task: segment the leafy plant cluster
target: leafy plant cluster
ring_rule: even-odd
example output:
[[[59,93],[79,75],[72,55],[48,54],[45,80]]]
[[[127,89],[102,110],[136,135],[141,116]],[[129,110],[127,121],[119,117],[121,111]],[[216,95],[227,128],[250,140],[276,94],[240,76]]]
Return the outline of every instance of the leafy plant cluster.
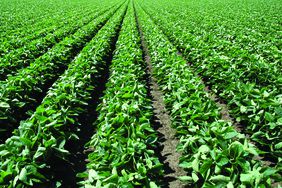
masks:
[[[140,48],[140,39],[135,20],[133,6],[130,2],[121,30],[116,46],[116,49],[110,69],[110,77],[106,86],[106,92],[102,98],[102,102],[98,107],[99,116],[95,124],[96,132],[91,139],[86,148],[94,150],[88,156],[89,161],[86,172],[80,174],[79,176],[85,180],[79,183],[87,187],[134,187],[138,186],[145,187],[156,187],[156,180],[163,172],[161,164],[153,149],[156,147],[156,143],[158,136],[156,132],[153,128],[150,121],[152,117],[152,108],[151,103],[147,95],[147,90],[145,78],[144,62],[142,60],[142,51]]]
[[[72,9],[67,11],[58,10],[54,15],[48,15],[37,22],[31,25],[33,26],[28,25],[27,27],[21,27],[16,30],[9,30],[4,32],[0,34],[1,41],[0,48],[0,52],[1,56],[3,56],[11,51],[24,46],[32,40],[45,37],[47,35],[54,32],[59,29],[66,26],[66,25],[71,23],[75,20],[77,20],[90,14],[91,10],[84,7],[84,11],[81,6],[76,9]],[[95,6],[90,8],[95,10]]]
[[[113,8],[81,28],[77,32],[58,43],[55,46],[42,56],[37,59],[27,67],[20,70],[13,76],[9,76],[5,81],[0,82],[0,122],[6,125],[1,128],[0,136],[12,131],[18,123],[18,122],[24,118],[27,111],[33,109],[37,106],[41,99],[39,96],[44,96],[47,89],[63,72],[71,61],[79,52],[92,38],[115,12],[119,8],[117,7]],[[106,12],[103,9],[101,13]]]
[[[97,12],[91,12],[87,13],[90,15],[85,14],[81,19],[75,17],[71,20],[69,20],[69,24],[66,24],[64,27],[60,28],[53,33],[48,33],[45,37],[41,37],[37,39],[31,41],[27,41],[26,45],[22,47],[15,49],[3,56],[0,60],[0,79],[3,80],[7,78],[7,75],[15,75],[19,70],[28,66],[32,63],[38,58],[43,55],[56,46],[65,40],[72,37],[74,33],[78,32],[84,27],[92,23],[94,18],[95,19],[110,9],[110,8],[99,11],[98,12],[99,8],[97,6]]]
[[[59,15],[63,16],[64,14],[69,12],[75,10],[79,11],[83,9],[85,10],[92,7],[94,7],[98,4],[93,4],[93,0],[91,3],[83,2],[84,3],[78,2],[73,2],[65,3],[61,1],[57,0],[53,0],[48,2],[42,2],[34,0],[17,2],[14,1],[12,2],[8,0],[4,0],[0,2],[0,9],[1,15],[0,22],[1,20],[0,30],[0,42],[9,41],[5,39],[14,39],[18,37],[23,37],[30,33],[26,33],[26,31],[33,31],[29,29],[32,26],[35,32],[39,25],[49,21],[53,19],[55,20]]]
[[[0,3],[0,173],[0,187],[6,188],[19,187],[64,187],[68,178],[81,187],[162,187],[162,178],[166,176],[164,167],[157,153],[160,140],[153,123],[153,109],[147,81],[146,64],[141,58],[145,56],[152,70],[152,74],[163,95],[165,104],[179,140],[178,151],[182,154],[179,165],[187,174],[178,178],[191,187],[270,187],[281,181],[282,163],[281,149],[282,145],[281,128],[282,124],[281,63],[280,9],[282,4],[277,0],[267,1],[246,1],[242,3],[221,0],[185,1],[158,0],[154,1],[125,0],[105,1],[69,1],[51,0],[47,2],[34,0],[12,2],[3,0]],[[234,120],[244,126],[242,130],[248,137],[236,130],[235,125],[222,117],[222,110],[207,91],[206,86],[228,105],[228,110]],[[85,158],[74,161],[84,152],[89,152],[84,165]],[[90,138],[82,134],[88,131],[94,136]],[[267,166],[262,158],[274,162]],[[85,150],[81,151],[86,140]],[[142,38],[143,52],[140,46]],[[105,84],[105,92],[101,93]],[[98,115],[90,118],[94,114]]]
[[[0,185],[3,187],[20,187],[35,186],[39,184],[52,183],[54,187],[60,187],[61,183],[59,180],[54,180],[54,173],[51,164],[53,160],[61,160],[67,163],[71,153],[66,147],[66,143],[79,141],[77,134],[82,125],[79,121],[79,116],[86,112],[86,108],[93,92],[95,92],[98,78],[102,76],[101,73],[106,67],[105,59],[111,54],[111,45],[120,26],[126,10],[126,5],[123,5],[89,43],[69,66],[67,70],[52,86],[44,99],[33,114],[28,120],[22,121],[20,127],[14,132],[13,136],[0,146]]]
[[[242,187],[257,186],[266,187],[272,184],[271,178],[276,178],[277,170],[265,166],[257,159],[259,150],[246,139],[244,135],[237,132],[232,124],[221,119],[220,109],[213,100],[210,99],[199,77],[196,77],[185,61],[177,54],[177,50],[143,10],[140,6],[137,6],[138,19],[140,23],[149,51],[153,68],[153,73],[156,78],[159,85],[164,94],[164,100],[172,118],[172,122],[180,138],[180,144],[178,149],[183,152],[180,165],[187,171],[188,175],[180,178],[197,187],[210,187],[214,186],[225,187]]]
[[[204,5],[196,2],[184,4],[182,7],[178,6],[173,6],[173,8],[163,9],[163,5],[149,4],[151,3],[144,4],[144,8],[151,16],[169,38],[191,64],[194,71],[203,77],[205,81],[218,96],[227,103],[230,113],[235,120],[244,126],[245,132],[251,135],[251,139],[265,154],[269,158],[276,163],[278,168],[282,170],[282,137],[281,133],[282,119],[282,100],[281,51],[277,48],[281,43],[281,39],[279,42],[279,25],[277,25],[277,11],[282,5],[278,3],[277,7],[267,14],[262,15],[261,6],[265,11],[270,7],[258,3],[253,6],[251,13],[247,7],[240,7],[242,11],[236,12],[239,5],[232,3],[229,8],[233,11],[227,13],[224,7],[228,5],[221,1],[218,3]],[[195,11],[189,12],[187,7],[193,7]],[[263,16],[261,20],[254,16]],[[185,19],[179,19],[181,17]]]

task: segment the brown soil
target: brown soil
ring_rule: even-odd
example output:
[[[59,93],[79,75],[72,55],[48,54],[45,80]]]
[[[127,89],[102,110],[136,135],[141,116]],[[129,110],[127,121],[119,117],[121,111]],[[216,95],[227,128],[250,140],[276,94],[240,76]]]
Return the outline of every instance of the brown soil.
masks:
[[[170,117],[167,112],[164,106],[164,104],[161,92],[158,90],[158,86],[153,82],[152,83],[152,89],[151,93],[153,97],[153,102],[154,112],[157,118],[158,123],[161,125],[157,130],[159,132],[163,135],[161,139],[159,140],[163,140],[160,144],[163,148],[161,152],[161,155],[166,158],[163,162],[167,164],[172,171],[169,171],[171,172],[165,174],[166,179],[172,179],[174,180],[167,183],[169,183],[169,187],[173,188],[174,187],[184,187],[184,185],[181,181],[177,179],[177,177],[186,175],[186,173],[183,169],[179,167],[179,159],[182,153],[176,152],[176,148],[179,142],[174,136],[175,134],[175,130],[171,128],[171,124]]]
[[[206,86],[204,90],[208,93],[210,99],[216,102],[217,106],[221,109],[220,114],[221,112],[221,119],[232,123],[232,124],[238,132],[242,132],[243,128],[243,126],[241,125],[233,119],[230,115],[228,110],[228,106],[222,101],[218,98],[216,94],[215,94],[210,90],[208,86]],[[202,79],[202,83],[205,84],[203,80]],[[248,137],[248,135],[245,136]]]
[[[234,120],[230,115],[228,110],[228,106],[223,101],[218,98],[218,96],[209,89],[209,85],[208,87],[203,80],[199,75],[195,75],[195,76],[200,78],[201,79],[201,83],[207,87],[204,88],[204,91],[206,91],[210,99],[216,102],[217,106],[221,109],[220,114],[221,112],[221,119],[232,123],[232,124],[238,132],[242,132],[243,128],[244,127],[237,122],[235,121]],[[177,54],[178,56],[182,57],[182,59],[186,61],[186,59],[184,58],[182,53],[178,51]],[[193,65],[189,62],[187,62],[187,65],[191,66]],[[248,135],[245,136],[248,137]]]
[[[143,33],[137,18],[137,15],[135,15],[138,26],[139,31],[141,40],[142,49],[145,55],[145,59],[147,66],[148,83],[150,91],[150,95],[152,99],[152,104],[154,111],[154,121],[153,123],[158,125],[157,130],[160,136],[159,141],[159,153],[161,162],[164,164],[165,172],[164,179],[164,183],[163,187],[176,188],[184,188],[185,184],[178,179],[179,176],[185,176],[186,172],[179,166],[179,161],[181,153],[177,152],[176,150],[179,140],[175,136],[175,130],[171,126],[171,118],[167,110],[166,110],[163,98],[163,94],[160,90],[156,80],[153,76],[152,69],[153,69],[146,42],[144,38]]]
[[[235,129],[240,133],[244,134],[245,136],[248,140],[248,142],[254,145],[256,145],[257,144],[249,139],[251,135],[244,133],[244,128],[241,124],[237,122],[230,116],[229,111],[227,104],[220,99],[217,95],[211,91],[208,85],[207,87],[205,83],[204,80],[198,75],[194,75],[200,78],[203,85],[204,84],[206,86],[204,89],[208,94],[210,99],[216,102],[217,106],[220,107],[221,111],[220,110],[221,115],[221,119],[226,121],[231,122]],[[273,164],[274,163],[270,161],[265,159],[265,158],[259,156],[255,156],[254,159],[257,160],[261,160],[262,164],[265,166],[272,166]],[[177,52],[177,56],[178,55],[181,57],[186,61],[181,52]],[[188,67],[193,65],[189,62],[187,62]]]
[[[186,173],[183,169],[179,167],[179,159],[182,153],[176,152],[176,148],[179,143],[178,139],[174,136],[176,132],[171,126],[171,121],[170,116],[165,107],[163,99],[163,95],[158,86],[155,79],[152,75],[152,66],[148,60],[149,59],[147,56],[146,61],[148,65],[148,71],[151,77],[150,82],[150,93],[153,99],[153,104],[155,119],[156,123],[160,125],[157,131],[162,135],[159,140],[161,141],[160,144],[161,148],[163,148],[160,153],[164,160],[163,161],[167,166],[169,170],[165,173],[165,179],[169,181],[167,186],[173,188],[178,188],[185,187],[185,184],[180,181],[177,177],[186,175]]]

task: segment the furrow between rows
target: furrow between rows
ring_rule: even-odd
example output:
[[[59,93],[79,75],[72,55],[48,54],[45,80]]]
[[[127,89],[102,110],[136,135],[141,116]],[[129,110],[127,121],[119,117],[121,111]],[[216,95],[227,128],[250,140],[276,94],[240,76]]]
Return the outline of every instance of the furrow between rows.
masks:
[[[0,99],[1,103],[0,110],[0,122],[2,131],[0,132],[1,136],[1,142],[3,142],[10,134],[13,129],[17,127],[20,121],[30,116],[27,112],[32,112],[45,96],[48,89],[64,71],[68,68],[68,64],[80,56],[78,55],[80,51],[96,34],[110,18],[121,5],[118,7],[113,9],[94,20],[92,22],[78,30],[75,34],[59,43],[53,48],[33,63],[28,67],[20,70],[15,76],[11,76],[5,81],[1,83]]]
[[[71,157],[74,153],[73,148],[68,144],[78,142],[79,144],[79,136],[80,129],[88,128],[81,125],[81,119],[87,111],[88,102],[91,100],[91,95],[96,92],[98,82],[107,67],[108,62],[106,62],[112,51],[111,45],[114,44],[115,37],[119,29],[125,13],[127,5],[122,6],[89,43],[82,51],[78,57],[71,63],[65,72],[53,85],[46,96],[33,114],[31,118],[23,122],[20,126],[6,142],[0,146],[1,157],[0,164],[0,184],[4,186],[17,186],[21,187],[26,186],[46,187],[73,186],[75,182],[67,182],[74,179],[75,174],[71,172],[73,167]],[[73,177],[67,177],[56,173],[62,172]],[[59,168],[64,166],[65,170]]]

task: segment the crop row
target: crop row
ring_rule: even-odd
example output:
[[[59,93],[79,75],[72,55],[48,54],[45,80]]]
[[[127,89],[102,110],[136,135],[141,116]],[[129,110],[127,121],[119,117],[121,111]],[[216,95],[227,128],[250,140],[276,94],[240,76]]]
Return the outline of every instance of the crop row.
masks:
[[[246,53],[237,54],[236,50],[236,43],[231,45],[230,48],[221,48],[220,52],[214,51],[214,46],[218,46],[225,45],[223,40],[217,40],[217,39],[206,41],[195,38],[195,34],[198,32],[197,28],[192,29],[184,27],[187,23],[176,18],[165,12],[160,13],[160,8],[152,9],[147,6],[145,8],[163,31],[178,48],[192,65],[193,70],[202,76],[205,81],[218,96],[227,103],[230,110],[230,113],[235,120],[244,126],[244,131],[251,135],[251,139],[255,142],[257,146],[267,154],[267,158],[271,160],[281,167],[282,147],[281,136],[282,116],[282,110],[281,106],[282,102],[281,89],[281,76],[278,70],[279,65],[259,60],[256,62],[250,61],[249,57],[244,57]],[[267,69],[255,70],[254,67],[260,66],[259,63],[267,63]],[[231,61],[232,54],[237,56]],[[214,34],[206,33],[207,37]],[[255,77],[249,74],[257,74]],[[266,84],[272,84],[268,86],[263,86]],[[273,77],[268,77],[270,73]]]
[[[79,122],[79,117],[86,112],[87,106],[92,94],[95,90],[98,84],[97,82],[102,75],[103,70],[107,68],[105,58],[111,54],[111,46],[123,19],[127,6],[123,5],[81,52],[79,56],[70,64],[67,70],[53,85],[44,99],[42,103],[28,120],[22,122],[19,128],[14,132],[13,136],[6,141],[5,144],[0,145],[0,184],[5,187],[17,187],[30,186],[45,183],[50,183],[55,187],[59,187],[62,181],[54,179],[54,167],[52,164],[54,160],[60,160],[68,165],[68,158],[70,157],[71,149],[67,150],[67,144],[71,142],[77,142],[79,138],[77,134],[82,125]]]
[[[69,63],[92,38],[114,13],[118,7],[116,7],[97,18],[81,28],[75,33],[69,37],[58,43],[44,55],[37,59],[27,67],[20,70],[13,76],[9,76],[5,81],[1,82],[0,101],[0,116],[1,124],[6,125],[2,127],[1,135],[1,140],[6,138],[2,136],[12,131],[21,119],[26,118],[26,112],[35,108],[45,95],[48,88],[60,75],[67,67]],[[105,10],[100,11],[105,13]]]
[[[177,55],[177,50],[143,10],[138,5],[136,8],[140,28],[146,41],[153,68],[153,74],[157,80],[158,85],[164,94],[164,100],[172,119],[172,123],[180,138],[179,150],[183,152],[180,166],[186,170],[188,175],[180,178],[193,185],[202,186],[226,186],[230,187],[247,186],[271,186],[271,178],[276,178],[277,170],[269,167],[265,167],[259,160],[255,159],[258,155],[259,150],[246,140],[244,135],[237,132],[232,124],[221,119],[220,109],[204,90],[204,86],[199,78],[195,76],[193,72],[182,58]]]
[[[44,20],[36,25],[30,26],[28,28],[24,28],[20,29],[17,31],[7,31],[1,36],[1,40],[0,51],[1,57],[18,48],[25,46],[33,40],[35,39],[42,38],[49,34],[49,35],[62,27],[63,27],[75,20],[77,20],[88,15],[93,11],[94,7],[92,7],[92,10],[84,10],[83,12],[76,14],[76,11],[79,11],[79,9],[62,13],[60,12],[56,15],[54,15],[52,19]]]
[[[0,10],[1,14],[0,21],[1,22],[0,27],[0,36],[4,36],[6,32],[10,33],[14,33],[21,34],[21,32],[28,28],[38,24],[43,23],[49,19],[53,19],[56,14],[63,14],[63,11],[67,11],[66,12],[80,8],[85,8],[90,7],[97,4],[92,2],[88,3],[84,1],[83,3],[79,2],[73,2],[65,3],[57,0],[53,0],[48,2],[41,2],[36,0],[24,1],[26,2],[21,1],[21,2],[15,0],[9,1],[11,0],[4,0],[0,2]]]
[[[130,0],[102,1],[94,5],[92,1],[78,3],[79,7],[71,8],[76,2],[61,6],[66,8],[66,25],[60,26],[59,20],[51,22],[46,21],[50,12],[46,12],[47,16],[42,15],[42,11],[50,8],[45,7],[37,11],[39,16],[33,20],[25,20],[28,16],[20,19],[26,13],[14,13],[18,8],[32,6],[31,10],[40,7],[37,0],[29,0],[26,4],[12,5],[10,9],[15,9],[12,17],[18,18],[13,23],[19,30],[7,27],[7,33],[27,29],[27,33],[37,30],[36,34],[24,37],[22,41],[3,44],[6,50],[13,49],[0,59],[0,113],[0,187],[6,188],[11,187],[155,187],[162,186],[163,179],[167,174],[159,146],[161,139],[153,121],[156,116],[149,90],[148,76],[155,80],[160,90],[179,144],[176,149],[181,155],[179,166],[186,171],[186,175],[177,177],[191,187],[270,187],[280,181],[282,168],[281,149],[282,104],[279,67],[279,50],[269,46],[277,44],[276,32],[277,26],[274,21],[268,24],[273,26],[264,47],[259,46],[262,40],[255,39],[267,30],[260,21],[253,20],[258,26],[245,36],[237,33],[250,30],[252,23],[245,23],[245,17],[252,18],[248,5],[227,4],[208,0],[203,1],[179,1],[175,4],[168,0],[158,1],[140,1]],[[210,96],[211,90],[227,103],[229,112],[234,119],[246,127],[239,132],[232,121],[224,119],[221,108],[214,99]],[[268,10],[263,4],[251,4],[258,12],[254,15],[260,15],[259,9]],[[37,24],[38,28],[25,27],[19,22]],[[274,13],[265,13],[262,19],[269,19]],[[274,162],[268,165],[261,158],[266,157]],[[75,12],[84,8],[88,10],[74,16]],[[53,0],[49,2],[60,4],[57,0]],[[228,15],[225,9],[233,11]],[[267,79],[267,71],[272,75]],[[9,9],[0,7],[0,11]],[[236,11],[240,7],[243,13]],[[250,137],[241,133],[249,133]],[[208,92],[206,86],[212,89]]]
[[[156,185],[157,177],[161,175],[162,171],[162,165],[159,161],[153,149],[158,138],[156,131],[152,127],[150,122],[153,113],[151,103],[147,95],[147,90],[145,78],[144,62],[142,60],[142,51],[140,47],[140,39],[134,16],[133,4],[131,2],[123,22],[120,34],[117,43],[112,63],[110,67],[110,77],[106,86],[106,92],[102,98],[102,102],[97,109],[99,116],[95,124],[96,132],[86,146],[94,151],[89,154],[88,160],[90,161],[87,166],[87,171],[79,175],[85,180],[79,183],[84,186],[103,187],[134,187],[139,186],[152,187]]]
[[[27,66],[31,63],[37,58],[45,53],[56,44],[65,39],[71,38],[72,34],[81,30],[81,27],[90,23],[96,18],[100,15],[102,15],[109,9],[104,9],[98,12],[90,13],[90,15],[84,15],[80,21],[75,16],[71,19],[69,24],[64,26],[53,33],[49,33],[47,36],[34,40],[22,47],[12,51],[1,58],[0,62],[0,70],[1,68],[0,76],[1,81],[6,78],[8,74],[14,75],[18,70]],[[97,10],[99,9],[97,6]]]

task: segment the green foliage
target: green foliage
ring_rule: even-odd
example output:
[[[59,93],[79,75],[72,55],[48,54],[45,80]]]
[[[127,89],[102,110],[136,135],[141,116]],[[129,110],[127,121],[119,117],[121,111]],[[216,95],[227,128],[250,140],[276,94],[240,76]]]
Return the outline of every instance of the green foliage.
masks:
[[[0,145],[1,156],[0,157],[0,185],[7,187],[24,187],[38,184],[39,183],[56,183],[57,186],[60,186],[61,182],[53,182],[54,175],[49,165],[52,159],[60,159],[68,163],[70,152],[65,148],[66,142],[75,142],[79,139],[77,133],[81,125],[77,118],[85,112],[92,92],[94,92],[97,85],[97,80],[93,79],[101,76],[100,70],[106,67],[106,63],[103,59],[109,55],[111,48],[111,44],[122,20],[125,10],[125,5],[117,11],[117,12],[87,45],[76,59],[69,65],[67,70],[53,85],[48,92],[42,103],[28,120],[21,122],[20,126],[14,133],[12,137],[7,140],[4,144]],[[42,171],[50,173],[42,175]]]
[[[0,105],[0,122],[2,120],[6,127],[2,127],[3,131],[0,132],[0,136],[4,134],[11,131],[18,122],[22,119],[21,115],[26,113],[29,110],[37,106],[41,99],[37,97],[42,95],[49,85],[56,80],[63,71],[72,60],[81,48],[83,48],[115,12],[118,7],[116,7],[107,12],[103,10],[97,14],[106,12],[88,24],[82,27],[75,33],[69,37],[67,37],[62,41],[56,44],[55,46],[42,56],[38,58],[26,68],[19,70],[15,75],[7,77],[7,80],[0,82]]]
[[[183,55],[191,65],[192,70],[203,78],[205,82],[222,100],[226,102],[229,108],[229,112],[234,119],[244,126],[245,132],[251,135],[251,139],[265,154],[268,158],[271,154],[271,160],[281,167],[282,152],[280,147],[282,138],[281,125],[280,121],[282,117],[281,110],[282,100],[281,51],[278,46],[281,46],[281,41],[279,35],[281,28],[279,21],[281,17],[280,11],[281,7],[281,2],[273,0],[268,2],[258,1],[249,1],[246,3],[241,3],[229,1],[219,1],[215,2],[211,0],[182,2],[178,1],[171,6],[165,6],[170,2],[166,1],[149,1],[141,3],[144,9],[175,46],[181,51]]]
[[[221,120],[220,108],[209,97],[200,78],[196,77],[185,61],[177,54],[177,50],[168,40],[162,32],[142,9],[140,6],[137,6],[137,12],[142,31],[147,42],[153,68],[153,73],[161,89],[165,95],[164,99],[171,116],[173,125],[177,130],[180,140],[180,144],[178,148],[183,154],[180,165],[188,172],[187,176],[179,177],[191,185],[198,187],[211,187],[215,186],[220,187],[230,187],[247,186],[251,185],[256,186],[271,186],[271,178],[276,176],[277,171],[269,167],[264,167],[260,160],[255,159],[260,151],[241,134],[237,132],[231,123]],[[254,170],[259,175],[254,179],[250,179],[248,182],[243,178],[246,174],[251,175]]]
[[[156,146],[157,134],[151,126],[149,121],[152,117],[152,107],[147,95],[147,91],[145,79],[144,63],[142,60],[142,52],[140,48],[140,40],[135,21],[132,3],[130,3],[122,25],[121,31],[116,45],[116,49],[110,69],[110,77],[107,83],[106,91],[98,108],[99,116],[95,124],[97,129],[91,140],[86,146],[90,148],[94,148],[94,151],[89,154],[88,159],[89,161],[86,172],[78,175],[85,180],[79,183],[85,187],[89,186],[98,187],[134,187],[138,186],[153,187],[157,187],[155,182],[157,177],[162,174],[162,166],[152,149]]]

